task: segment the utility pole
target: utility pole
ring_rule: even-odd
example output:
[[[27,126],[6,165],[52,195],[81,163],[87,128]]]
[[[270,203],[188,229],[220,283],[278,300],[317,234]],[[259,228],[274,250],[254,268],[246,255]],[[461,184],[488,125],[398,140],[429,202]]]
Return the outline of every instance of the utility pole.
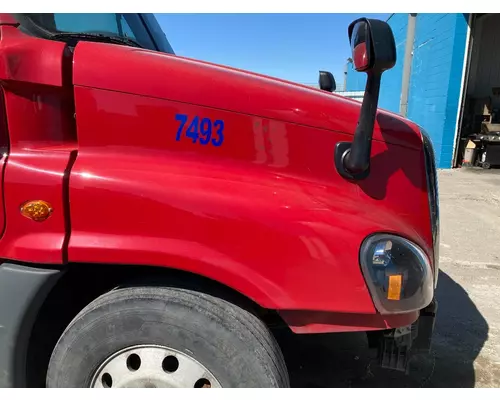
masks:
[[[415,35],[416,20],[417,14],[415,13],[409,13],[408,16],[408,21],[406,41],[405,52],[403,64],[402,83],[401,95],[400,102],[400,113],[403,117],[407,117],[408,107],[409,86],[410,82],[411,72],[412,59],[413,55],[413,47]]]

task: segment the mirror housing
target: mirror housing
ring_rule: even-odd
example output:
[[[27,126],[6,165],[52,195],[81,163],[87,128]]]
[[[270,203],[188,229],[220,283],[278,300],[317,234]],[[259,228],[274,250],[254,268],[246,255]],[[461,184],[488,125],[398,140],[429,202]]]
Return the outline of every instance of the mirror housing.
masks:
[[[335,151],[335,162],[337,170],[341,176],[351,180],[364,179],[369,175],[371,143],[378,103],[381,77],[382,73],[396,65],[396,50],[394,37],[390,26],[384,21],[372,19],[361,18],[352,22],[348,28],[348,34],[351,46],[353,64],[356,71],[367,73],[367,80],[359,118],[352,142],[338,142]]]
[[[364,72],[381,73],[393,67],[396,61],[396,50],[394,38],[391,28],[387,23],[379,20],[361,18],[352,22],[348,29],[348,34],[352,52],[352,57],[354,68],[359,72]]]
[[[319,71],[319,86],[321,90],[324,90],[330,92],[334,92],[336,89],[336,83],[334,77],[331,72],[325,71]]]

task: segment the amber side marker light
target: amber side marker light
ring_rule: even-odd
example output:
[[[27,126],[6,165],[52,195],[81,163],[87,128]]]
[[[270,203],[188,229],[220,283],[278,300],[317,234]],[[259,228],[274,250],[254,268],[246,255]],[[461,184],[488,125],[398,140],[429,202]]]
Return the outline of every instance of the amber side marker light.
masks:
[[[27,218],[37,222],[42,222],[49,218],[52,213],[53,209],[51,205],[47,202],[42,200],[37,200],[33,201],[28,201],[21,205],[20,210],[21,214]]]
[[[390,275],[389,278],[389,283],[388,290],[387,299],[392,300],[400,300],[401,296],[402,280],[402,275]]]

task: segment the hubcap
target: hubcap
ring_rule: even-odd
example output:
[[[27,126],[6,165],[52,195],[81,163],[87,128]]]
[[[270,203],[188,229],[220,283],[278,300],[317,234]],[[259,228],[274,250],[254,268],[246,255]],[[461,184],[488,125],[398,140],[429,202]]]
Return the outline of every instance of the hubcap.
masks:
[[[167,347],[152,345],[127,347],[115,353],[102,363],[92,378],[91,388],[221,388],[220,384],[208,369],[192,357],[182,352]]]

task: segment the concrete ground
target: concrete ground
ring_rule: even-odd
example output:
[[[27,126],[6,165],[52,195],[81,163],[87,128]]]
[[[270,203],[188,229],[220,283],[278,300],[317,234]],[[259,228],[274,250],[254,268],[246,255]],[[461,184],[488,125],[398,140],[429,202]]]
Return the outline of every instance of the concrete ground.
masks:
[[[292,386],[301,387],[500,387],[500,170],[463,169],[439,171],[439,180],[441,222],[440,271],[437,293],[439,309],[431,354],[417,358],[412,364],[410,375],[380,369],[370,362],[364,334],[342,334],[286,337],[281,344],[288,363]]]

